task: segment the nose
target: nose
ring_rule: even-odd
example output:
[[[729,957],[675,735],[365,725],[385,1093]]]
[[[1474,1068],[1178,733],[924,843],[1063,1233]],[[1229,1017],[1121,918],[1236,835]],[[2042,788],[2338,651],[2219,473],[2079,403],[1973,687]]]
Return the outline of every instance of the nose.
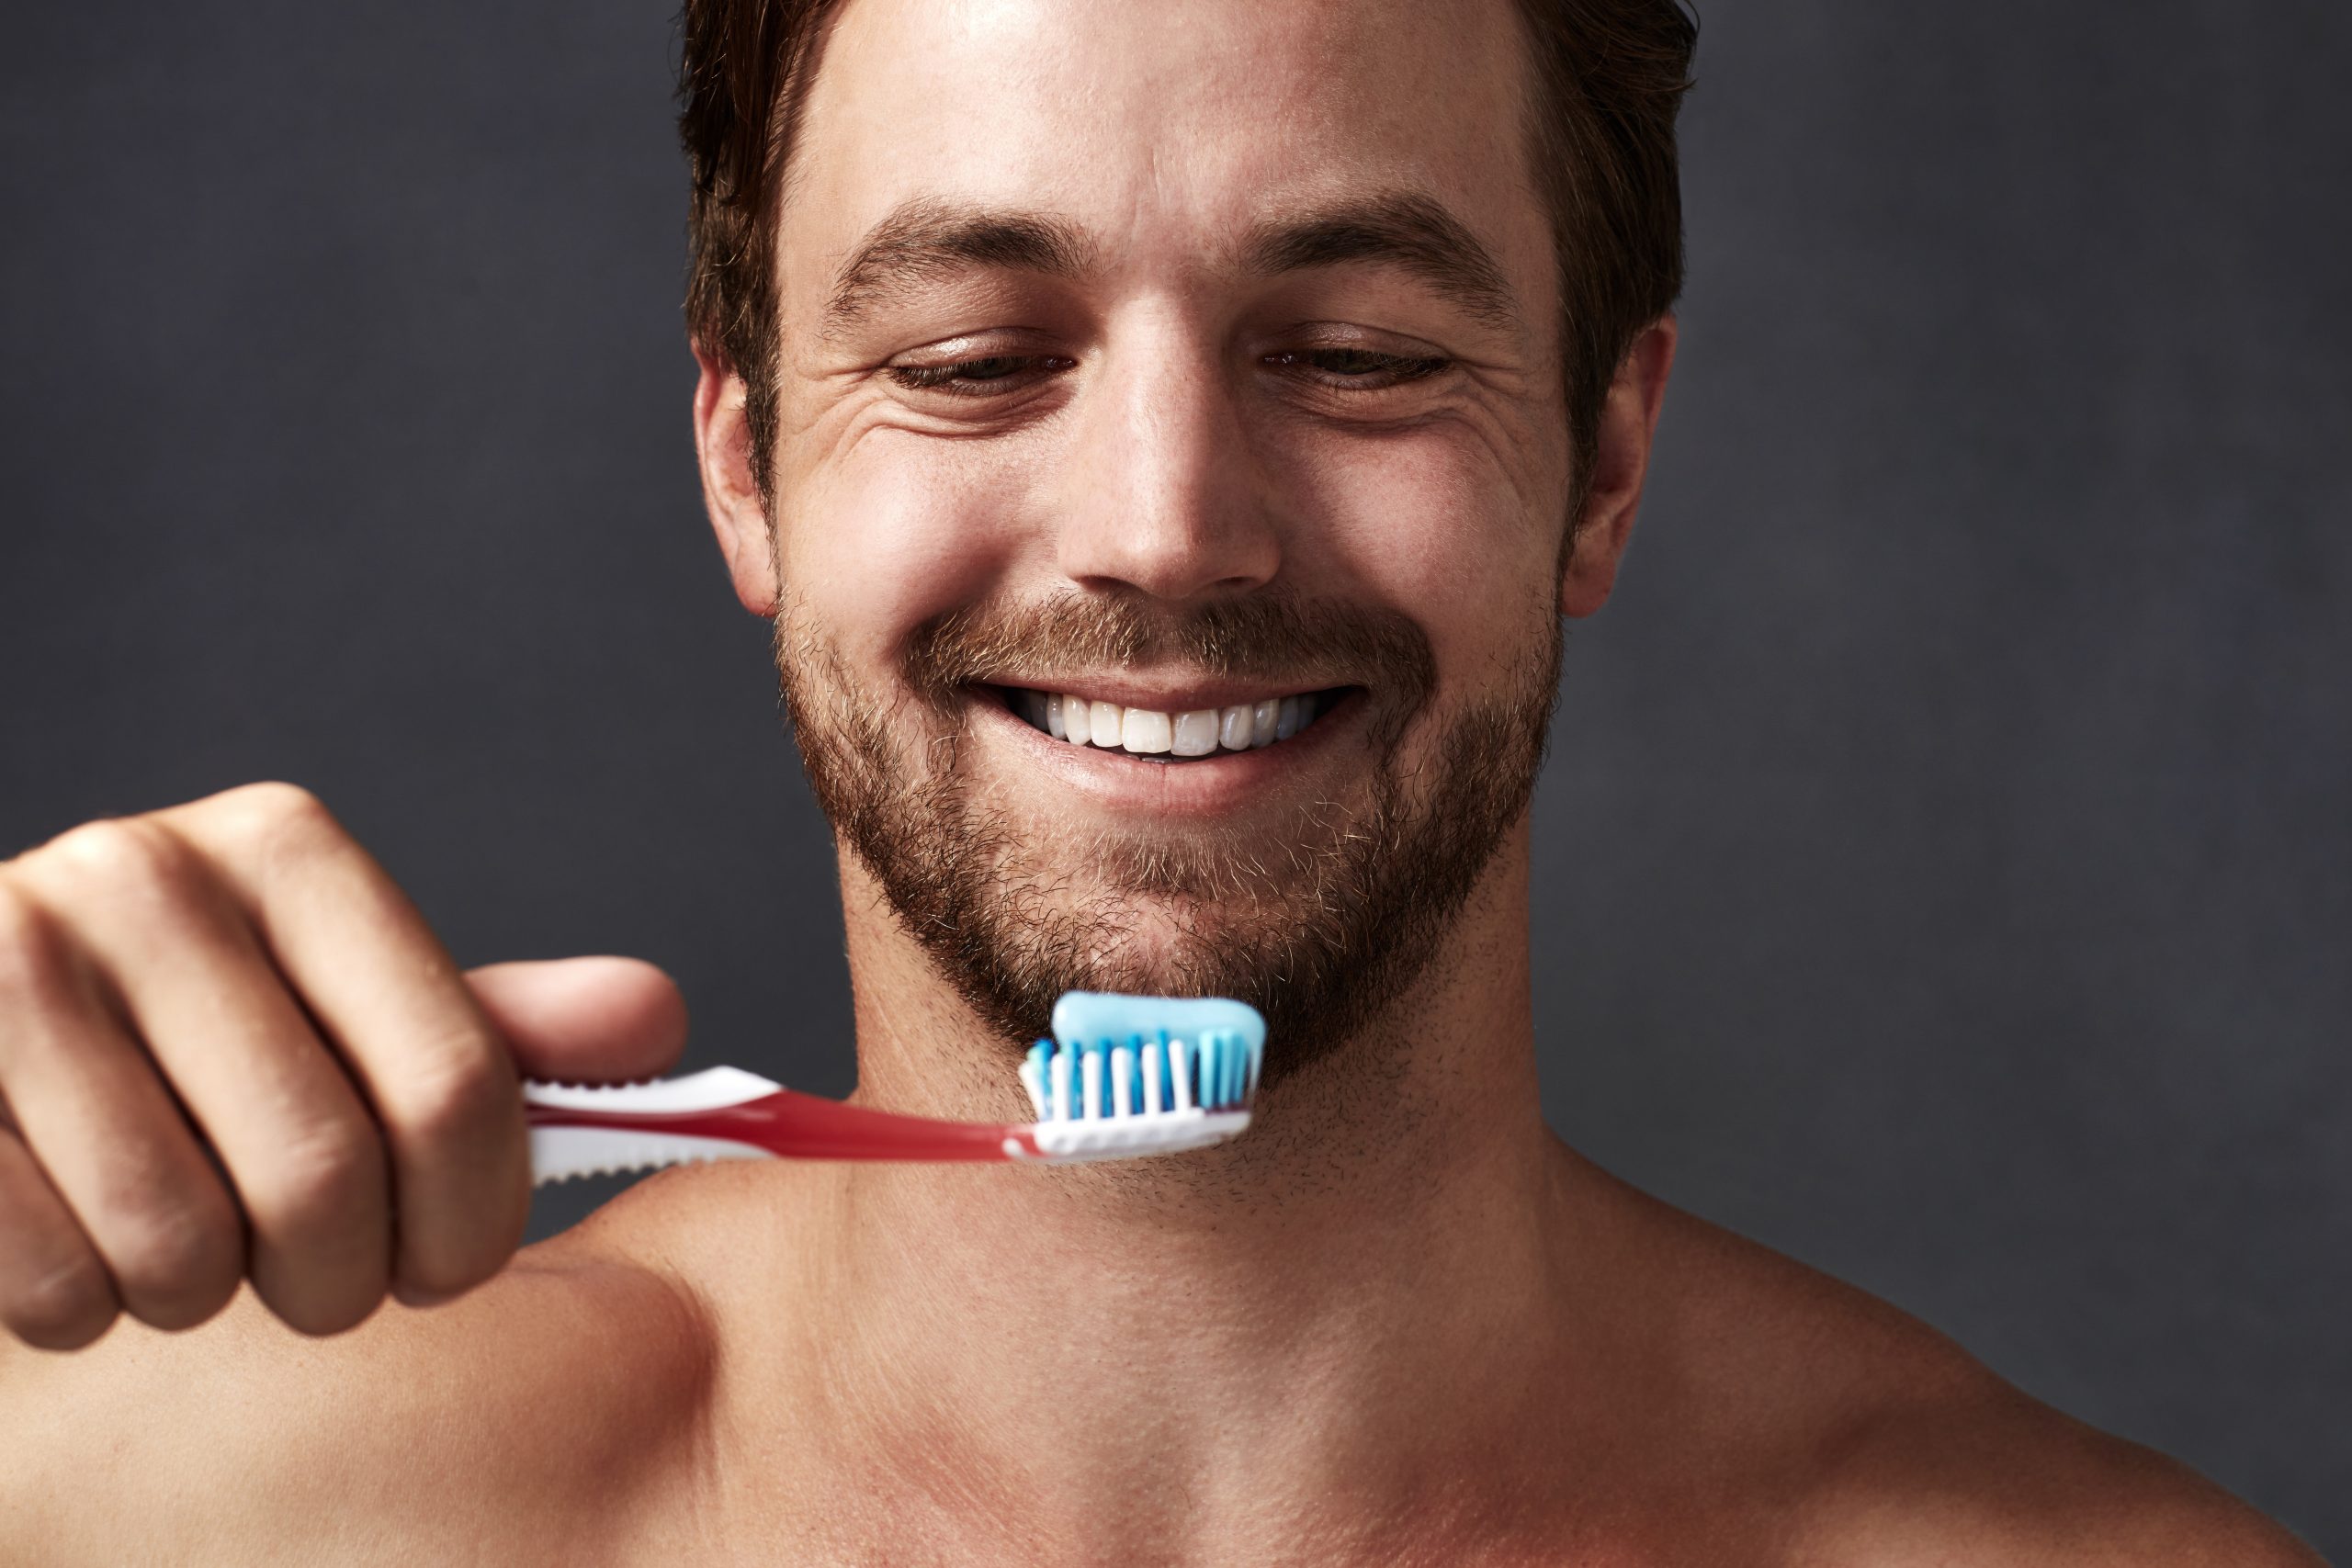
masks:
[[[1255,457],[1235,385],[1216,354],[1168,325],[1106,349],[1070,411],[1073,446],[1067,452],[1057,508],[1057,563],[1070,581],[1091,590],[1123,588],[1171,603],[1222,596],[1258,587],[1272,578],[1281,562],[1280,536],[1268,476]]]

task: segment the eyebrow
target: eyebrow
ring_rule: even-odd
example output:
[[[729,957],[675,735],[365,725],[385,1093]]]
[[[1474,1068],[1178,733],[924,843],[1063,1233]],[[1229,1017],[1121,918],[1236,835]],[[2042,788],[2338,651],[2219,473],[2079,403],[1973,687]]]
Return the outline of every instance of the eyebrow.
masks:
[[[868,231],[837,273],[824,312],[829,333],[852,325],[876,304],[933,277],[976,267],[1027,271],[1071,278],[1084,275],[1093,260],[1093,247],[1076,225],[1050,214],[988,208],[933,197],[917,197],[900,205]]]
[[[1357,261],[1390,265],[1415,276],[1469,316],[1498,327],[1516,327],[1520,320],[1514,293],[1490,251],[1442,205],[1420,192],[1400,190],[1340,199],[1253,224],[1238,250],[1241,265],[1250,274],[1266,276]],[[869,230],[840,267],[823,311],[828,335],[851,326],[878,304],[934,279],[976,268],[1023,271],[1066,278],[1082,277],[1096,261],[1097,248],[1079,225],[1054,214],[924,197],[904,202]]]
[[[1243,248],[1244,264],[1253,272],[1267,275],[1357,261],[1390,264],[1416,276],[1467,314],[1495,326],[1512,327],[1520,321],[1515,296],[1495,257],[1473,232],[1439,202],[1418,192],[1399,191],[1348,199],[1256,226]]]

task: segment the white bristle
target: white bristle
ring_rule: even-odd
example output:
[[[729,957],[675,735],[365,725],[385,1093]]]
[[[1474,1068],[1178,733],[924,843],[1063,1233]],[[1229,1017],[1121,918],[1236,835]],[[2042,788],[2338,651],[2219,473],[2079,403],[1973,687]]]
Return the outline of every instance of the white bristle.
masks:
[[[1055,1053],[1051,1066],[1053,1099],[1051,1120],[1068,1121],[1072,1113],[1071,1098],[1072,1064],[1070,1053],[1064,1050]]]
[[[1103,1115],[1102,1052],[1088,1051],[1083,1054],[1082,1070],[1083,1085],[1083,1111],[1080,1113],[1090,1120]]]
[[[1135,1066],[1133,1051],[1126,1045],[1123,1044],[1114,1047],[1111,1055],[1112,1098],[1111,1113],[1115,1116],[1128,1116],[1131,1112]]]
[[[1144,1047],[1144,1087],[1145,1107],[1147,1114],[1156,1114],[1163,1110],[1164,1052],[1160,1044],[1154,1041]]]
[[[1180,1111],[1193,1109],[1190,1078],[1191,1043],[1180,1037],[1169,1041],[1170,1072],[1172,1089],[1173,1109]]]

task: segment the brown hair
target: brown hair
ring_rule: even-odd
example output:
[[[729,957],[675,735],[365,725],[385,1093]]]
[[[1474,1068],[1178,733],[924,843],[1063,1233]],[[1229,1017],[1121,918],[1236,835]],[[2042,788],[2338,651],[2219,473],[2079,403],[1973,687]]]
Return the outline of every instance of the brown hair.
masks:
[[[1683,252],[1674,125],[1696,39],[1696,27],[1676,0],[1516,0],[1532,48],[1534,87],[1529,139],[1538,184],[1550,208],[1562,292],[1561,352],[1579,498],[1592,460],[1600,410],[1616,368],[1637,335],[1670,308],[1682,283]],[[684,0],[679,127],[693,176],[686,316],[695,341],[744,378],[754,474],[768,493],[775,419],[777,333],[773,222],[817,40],[839,0]]]

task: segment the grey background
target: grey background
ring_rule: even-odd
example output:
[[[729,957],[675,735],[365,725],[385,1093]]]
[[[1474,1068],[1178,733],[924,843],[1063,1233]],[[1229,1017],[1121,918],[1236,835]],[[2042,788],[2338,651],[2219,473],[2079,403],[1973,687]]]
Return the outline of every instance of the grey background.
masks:
[[[1691,282],[1656,479],[1618,601],[1576,633],[1538,831],[1538,1010],[1548,1114],[1571,1140],[1644,1187],[1894,1299],[2063,1408],[2174,1453],[2352,1558],[2346,1044],[2352,1019],[2348,236],[2352,10],[2332,0],[2149,0],[2129,8],[1727,0],[1709,8],[1685,133]],[[762,627],[733,606],[698,511],[678,312],[684,180],[669,131],[670,19],[655,4],[85,4],[12,8],[0,53],[0,853],[73,824],[277,774],[317,788],[413,890],[463,959],[630,951],[669,965],[696,1010],[695,1060],[733,1059],[828,1093],[853,1079],[829,845],[775,718]],[[594,1193],[571,1188],[539,1219],[558,1226]]]

